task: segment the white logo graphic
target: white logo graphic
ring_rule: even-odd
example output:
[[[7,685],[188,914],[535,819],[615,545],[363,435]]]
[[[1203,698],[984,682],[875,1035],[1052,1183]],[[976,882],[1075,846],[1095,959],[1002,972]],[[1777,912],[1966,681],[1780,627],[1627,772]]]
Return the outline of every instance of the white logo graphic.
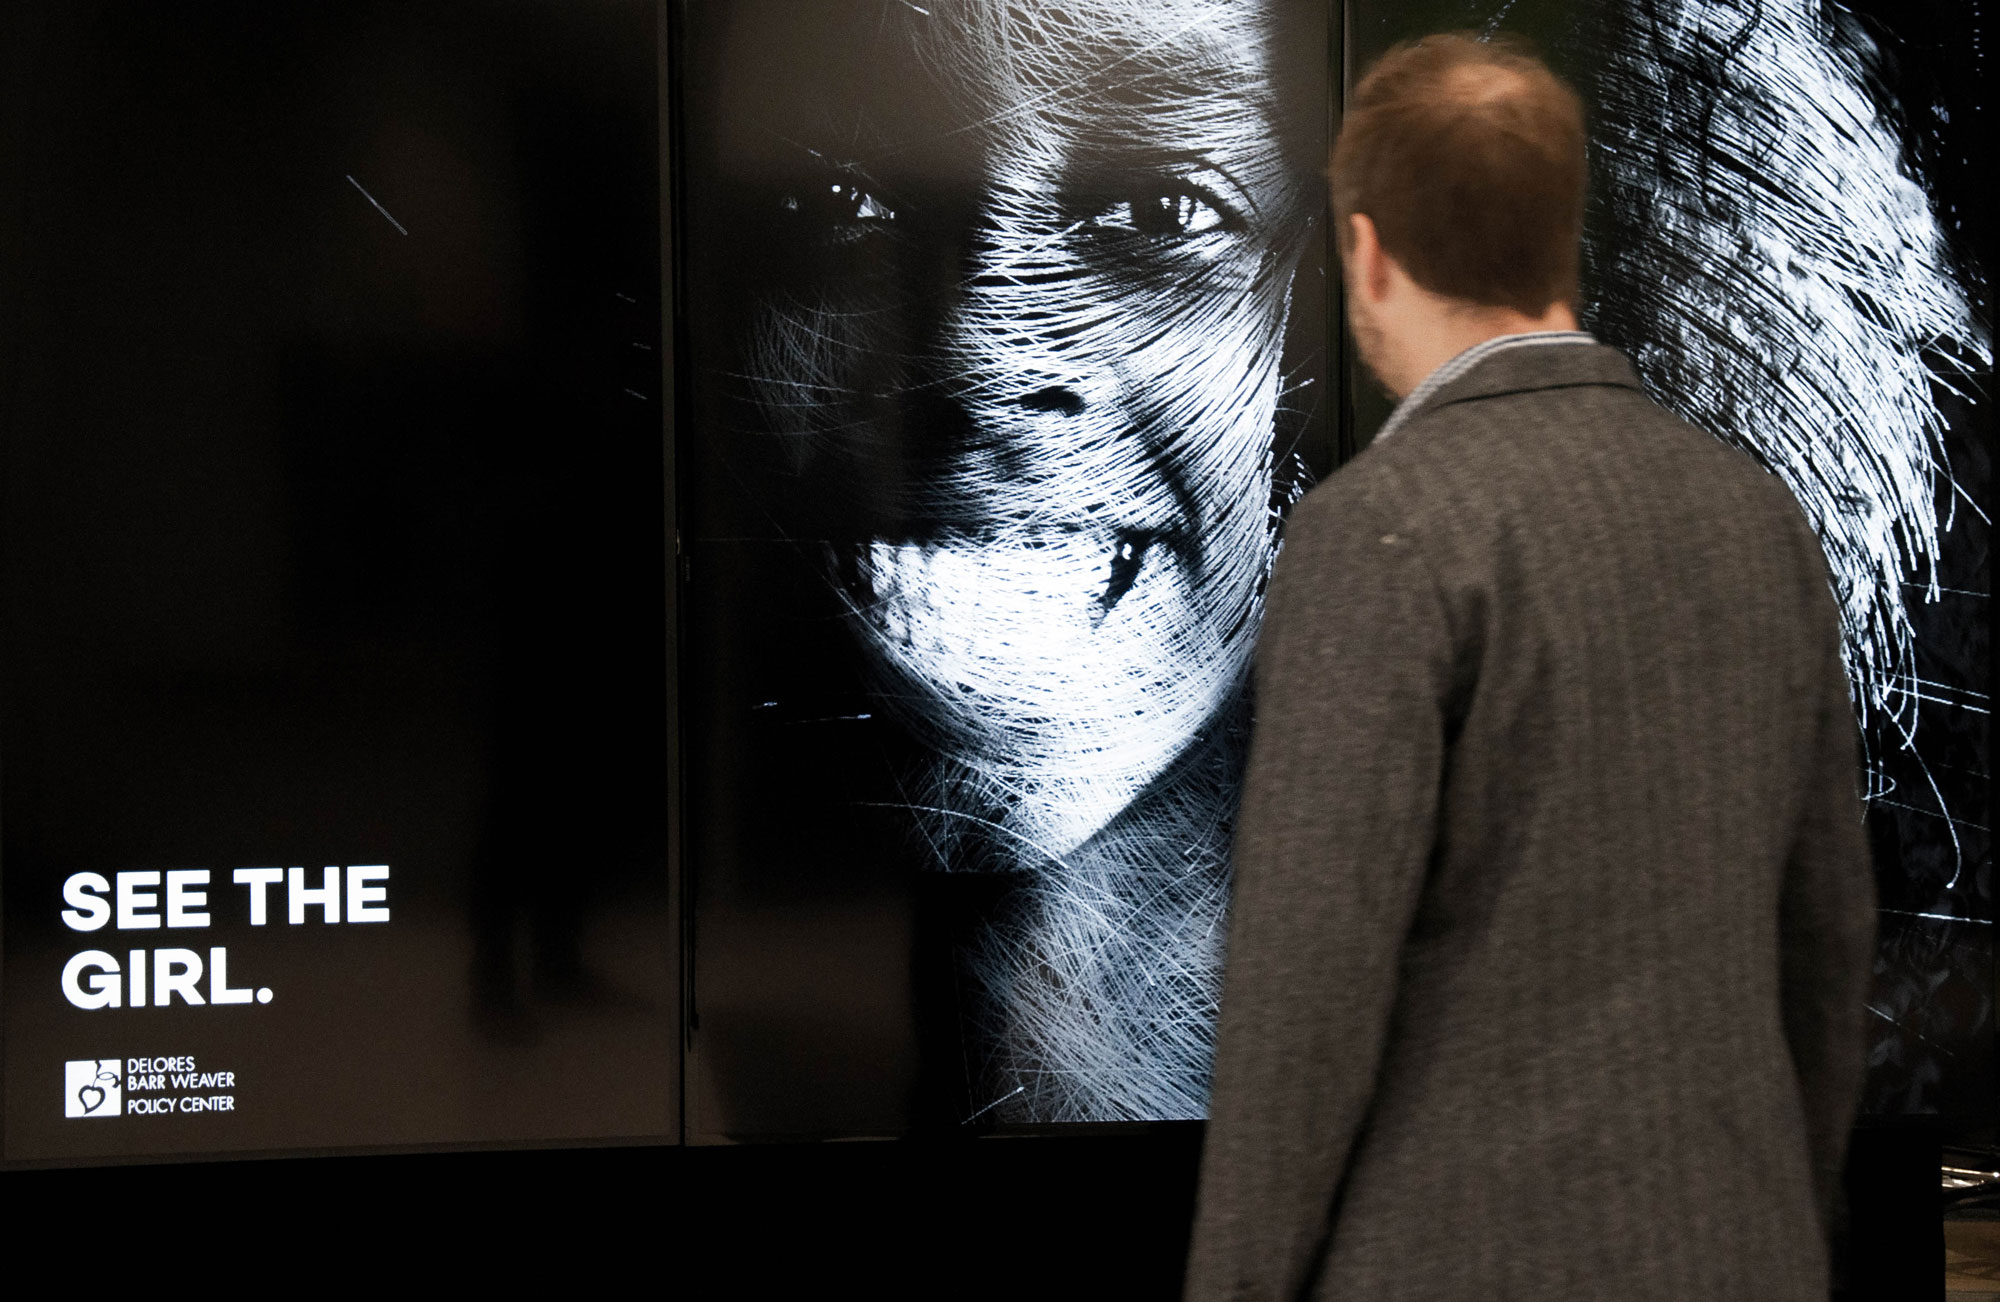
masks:
[[[117,1117],[122,1111],[122,1063],[120,1059],[82,1060],[65,1062],[65,1117]]]

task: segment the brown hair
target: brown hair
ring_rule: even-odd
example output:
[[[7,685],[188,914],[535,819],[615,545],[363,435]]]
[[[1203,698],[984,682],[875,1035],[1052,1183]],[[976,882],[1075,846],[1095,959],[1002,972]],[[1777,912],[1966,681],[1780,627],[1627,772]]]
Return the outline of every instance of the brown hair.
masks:
[[[1556,302],[1576,304],[1586,169],[1582,107],[1575,93],[1523,45],[1504,37],[1486,42],[1467,34],[1443,34],[1397,45],[1373,65],[1351,96],[1331,163],[1332,200],[1342,249],[1350,245],[1350,214],[1370,216],[1383,247],[1423,288],[1442,296],[1539,315]]]

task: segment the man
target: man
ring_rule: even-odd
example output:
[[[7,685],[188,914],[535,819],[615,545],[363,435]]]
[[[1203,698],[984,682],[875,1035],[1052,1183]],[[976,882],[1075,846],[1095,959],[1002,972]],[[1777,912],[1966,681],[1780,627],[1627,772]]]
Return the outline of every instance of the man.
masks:
[[[1531,57],[1460,37],[1435,37],[1391,51],[1354,92],[1332,167],[1350,315],[1364,361],[1401,404],[1374,445],[1296,507],[1269,593],[1190,1293],[1195,1298],[1799,1300],[1826,1296],[1823,1225],[1863,1068],[1860,1016],[1872,945],[1872,890],[1856,789],[1857,757],[1835,604],[1818,544],[1778,479],[1649,402],[1626,360],[1574,328],[1585,159],[1576,97]]]

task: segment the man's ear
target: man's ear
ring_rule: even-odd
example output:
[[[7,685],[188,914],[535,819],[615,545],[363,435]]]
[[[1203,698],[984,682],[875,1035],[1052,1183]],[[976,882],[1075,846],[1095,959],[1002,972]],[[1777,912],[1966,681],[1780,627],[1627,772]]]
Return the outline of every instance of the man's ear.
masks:
[[[1391,279],[1387,256],[1380,243],[1378,233],[1371,218],[1364,214],[1350,214],[1348,250],[1350,287],[1352,292],[1360,292],[1369,302],[1379,303],[1389,295]]]

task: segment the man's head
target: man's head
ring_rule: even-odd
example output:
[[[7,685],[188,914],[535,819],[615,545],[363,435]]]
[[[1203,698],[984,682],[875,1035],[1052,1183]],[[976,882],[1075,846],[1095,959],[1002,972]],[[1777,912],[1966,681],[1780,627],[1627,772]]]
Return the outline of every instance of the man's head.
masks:
[[[1348,291],[1349,314],[1364,360],[1391,392],[1401,396],[1456,351],[1491,336],[1535,329],[1574,328],[1586,170],[1582,105],[1573,91],[1519,45],[1440,34],[1393,48],[1365,75],[1350,101],[1331,165],[1332,196]]]

